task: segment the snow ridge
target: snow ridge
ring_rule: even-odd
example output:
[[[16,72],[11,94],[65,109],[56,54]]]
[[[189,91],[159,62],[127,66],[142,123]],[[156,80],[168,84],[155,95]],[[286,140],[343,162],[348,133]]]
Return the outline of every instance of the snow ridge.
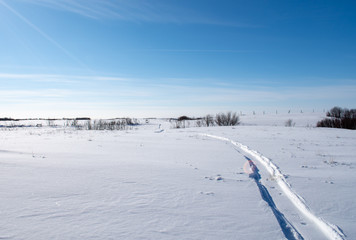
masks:
[[[290,185],[286,180],[284,176],[276,165],[269,159],[258,152],[249,148],[249,147],[240,143],[227,138],[213,135],[209,134],[200,134],[203,136],[212,138],[228,142],[244,151],[246,153],[253,157],[263,165],[266,169],[275,179],[277,183],[281,189],[284,193],[297,208],[300,211],[313,222],[314,222],[321,232],[323,232],[326,237],[331,240],[346,240],[345,236],[341,230],[336,226],[327,222],[321,218],[313,214],[309,207],[306,203],[304,199],[294,191]]]

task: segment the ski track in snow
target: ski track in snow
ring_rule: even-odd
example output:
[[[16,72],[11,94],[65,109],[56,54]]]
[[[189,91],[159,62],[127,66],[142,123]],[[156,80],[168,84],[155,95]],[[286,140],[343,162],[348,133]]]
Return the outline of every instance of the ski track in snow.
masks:
[[[329,223],[313,214],[309,207],[306,203],[304,199],[294,191],[290,185],[286,180],[284,176],[276,165],[269,159],[258,152],[249,148],[249,147],[244,145],[240,143],[227,138],[213,135],[209,134],[201,134],[201,136],[213,138],[222,141],[228,142],[237,147],[252,157],[263,165],[266,169],[275,179],[278,185],[284,193],[299,211],[303,213],[306,217],[310,219],[327,238],[331,240],[346,240],[345,236],[342,231],[335,225]],[[260,195],[263,195],[262,191]],[[255,179],[258,185],[256,178]],[[264,187],[263,184],[261,187]],[[259,187],[261,191],[260,185]]]
[[[259,174],[259,170],[252,160],[249,158],[245,156],[251,168],[252,173],[248,175],[250,176],[249,177],[254,179],[259,189],[262,199],[269,205],[279,224],[285,236],[288,240],[305,240],[302,236],[295,228],[286,218],[283,213],[280,212],[274,202],[266,187],[261,183],[261,175]]]

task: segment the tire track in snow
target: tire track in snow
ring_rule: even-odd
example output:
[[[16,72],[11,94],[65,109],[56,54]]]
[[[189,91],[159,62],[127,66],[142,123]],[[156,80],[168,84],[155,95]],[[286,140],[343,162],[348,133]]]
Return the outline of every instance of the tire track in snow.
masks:
[[[266,169],[275,179],[277,183],[283,192],[299,211],[303,213],[306,217],[316,225],[321,232],[325,235],[327,239],[334,240],[345,240],[346,238],[341,229],[340,229],[335,225],[329,223],[313,214],[309,207],[306,203],[304,199],[295,192],[290,185],[286,180],[284,176],[276,165],[269,159],[256,151],[251,149],[247,146],[240,143],[227,138],[208,134],[200,134],[203,136],[212,138],[223,141],[228,142],[235,146],[239,148],[243,151],[251,156],[262,164]]]

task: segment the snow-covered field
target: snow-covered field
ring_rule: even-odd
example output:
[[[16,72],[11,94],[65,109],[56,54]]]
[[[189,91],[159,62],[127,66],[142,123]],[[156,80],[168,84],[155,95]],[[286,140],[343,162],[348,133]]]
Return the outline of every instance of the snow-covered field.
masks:
[[[126,131],[90,131],[59,127],[44,127],[0,128],[0,214],[0,239],[228,239],[356,239],[356,190],[356,131],[337,129],[315,128],[316,123],[324,114],[305,114],[254,115],[241,117],[241,125],[233,127],[222,127],[171,129],[172,124],[165,120],[154,119]],[[293,119],[295,127],[284,127],[287,119]]]

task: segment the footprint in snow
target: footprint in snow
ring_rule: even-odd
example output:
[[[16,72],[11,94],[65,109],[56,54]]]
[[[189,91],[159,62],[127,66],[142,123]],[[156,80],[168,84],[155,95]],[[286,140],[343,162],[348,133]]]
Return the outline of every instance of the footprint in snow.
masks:
[[[211,196],[216,195],[212,192],[200,192],[200,194],[205,195]]]
[[[215,176],[217,177],[205,177],[205,179],[213,180],[220,181],[224,180],[224,178],[220,175]]]

